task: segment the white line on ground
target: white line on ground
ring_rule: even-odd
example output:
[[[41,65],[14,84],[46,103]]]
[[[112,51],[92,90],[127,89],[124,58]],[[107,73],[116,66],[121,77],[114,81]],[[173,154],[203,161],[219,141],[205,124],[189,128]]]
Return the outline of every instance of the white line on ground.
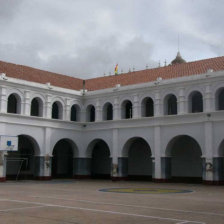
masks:
[[[144,206],[133,205],[123,204],[112,203],[108,203],[93,201],[83,200],[69,199],[58,197],[53,197],[45,196],[47,197],[39,196],[30,196],[28,197],[37,198],[44,198],[60,200],[71,201],[81,202],[85,203],[96,204],[108,205],[117,206],[130,207],[137,208],[141,208],[157,210],[168,211],[178,212],[187,213],[199,214],[208,215],[220,216],[224,216],[224,214],[218,213],[207,212],[199,211],[185,210],[175,209],[163,208]]]
[[[185,224],[190,222],[184,222],[186,221],[182,222],[175,223],[178,224]]]
[[[45,206],[34,206],[30,207],[22,207],[16,208],[6,209],[0,210],[0,212],[16,211],[17,210],[30,209],[38,208],[47,207]]]
[[[21,203],[38,205],[43,206],[49,207],[64,208],[70,209],[87,211],[94,212],[105,213],[118,215],[122,215],[138,217],[145,218],[161,220],[165,220],[179,222],[185,222],[199,224],[206,224],[203,222],[193,221],[177,219],[171,218],[152,216],[138,214],[128,213],[117,212],[109,210],[107,210],[93,209],[80,207],[66,206],[55,204],[51,204],[36,202],[24,201],[20,200],[4,199],[0,199],[0,201],[4,201]]]

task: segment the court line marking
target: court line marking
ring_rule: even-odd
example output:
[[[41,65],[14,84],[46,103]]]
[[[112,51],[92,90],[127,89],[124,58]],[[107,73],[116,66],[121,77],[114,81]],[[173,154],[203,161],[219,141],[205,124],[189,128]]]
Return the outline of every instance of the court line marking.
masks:
[[[199,224],[205,224],[207,223],[203,222],[184,220],[171,218],[152,216],[137,214],[129,213],[125,213],[108,210],[104,210],[87,208],[80,207],[66,206],[56,204],[52,204],[36,202],[25,201],[21,200],[5,199],[0,199],[0,201],[16,202],[18,203],[31,204],[43,206],[48,207],[65,208],[70,209],[87,211],[94,212],[105,213],[118,215],[122,215],[138,217],[145,218],[161,220],[166,220],[178,222],[185,222]]]
[[[4,209],[0,210],[0,212],[4,212],[13,211],[27,209],[31,209],[45,207],[47,206],[33,206],[31,207],[22,207],[18,208]]]
[[[200,211],[184,210],[176,209],[162,208],[146,206],[130,205],[126,204],[112,203],[108,203],[93,201],[84,200],[68,199],[55,197],[51,197],[47,196],[48,197],[36,196],[30,196],[28,197],[37,198],[44,198],[60,200],[70,201],[74,201],[86,203],[95,204],[109,205],[116,206],[130,207],[137,208],[143,208],[156,210],[169,211],[178,212],[189,213],[200,214],[207,215],[224,216],[224,214],[218,213],[206,212]]]

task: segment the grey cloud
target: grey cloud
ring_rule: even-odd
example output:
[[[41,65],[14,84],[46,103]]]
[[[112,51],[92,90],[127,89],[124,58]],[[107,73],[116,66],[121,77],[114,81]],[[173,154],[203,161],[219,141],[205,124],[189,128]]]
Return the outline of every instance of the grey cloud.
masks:
[[[108,76],[109,73],[113,74],[116,63],[120,64],[119,65],[119,73],[123,68],[123,72],[127,72],[129,68],[133,68],[134,65],[136,69],[145,69],[145,65],[147,64],[151,66],[155,65],[153,61],[150,58],[152,50],[152,44],[145,42],[142,38],[138,37],[135,38],[122,47],[118,47],[117,45],[118,40],[114,36],[107,39],[102,39],[92,45],[94,46],[82,47],[79,48],[77,54],[79,56],[74,57],[67,55],[61,55],[63,56],[56,55],[51,58],[48,62],[46,66],[47,70],[52,70],[63,73],[63,71],[67,70],[67,73],[72,75],[77,76],[77,74],[83,78],[87,78],[91,77],[102,76],[105,72]]]
[[[101,76],[105,72],[106,74],[113,73],[115,64],[119,63],[119,71],[127,72],[129,68],[144,69],[146,64],[155,67],[159,60],[163,63],[165,59],[169,62],[175,57],[177,49],[177,37],[179,32],[181,39],[181,54],[188,61],[216,56],[224,54],[224,45],[223,41],[224,31],[224,23],[222,19],[222,11],[224,4],[221,0],[214,1],[210,0],[161,0],[157,1],[139,0],[116,0],[112,1],[98,0],[64,0],[0,0],[0,26],[1,30],[0,41],[0,60],[4,60],[48,70],[81,77],[88,77]]]

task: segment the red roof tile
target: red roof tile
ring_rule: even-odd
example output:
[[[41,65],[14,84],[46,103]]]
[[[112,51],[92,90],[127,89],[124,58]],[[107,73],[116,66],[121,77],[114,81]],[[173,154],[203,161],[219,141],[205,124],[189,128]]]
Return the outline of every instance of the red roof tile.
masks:
[[[164,79],[170,79],[179,77],[188,76],[205,73],[208,69],[212,69],[216,71],[224,70],[224,56],[219,57],[181,64],[171,65],[164,67],[157,68],[127,73],[123,74],[104,77],[100,77],[86,80],[86,89],[89,91],[97,90],[115,87],[116,84],[123,86],[142,83],[154,81],[159,77],[161,77]],[[81,79],[59,74],[41,70],[25,66],[8,63],[0,61],[0,73],[6,73],[7,76],[19,79],[40,83],[44,84],[49,82],[54,86],[70,89],[78,90],[82,89],[83,80]]]

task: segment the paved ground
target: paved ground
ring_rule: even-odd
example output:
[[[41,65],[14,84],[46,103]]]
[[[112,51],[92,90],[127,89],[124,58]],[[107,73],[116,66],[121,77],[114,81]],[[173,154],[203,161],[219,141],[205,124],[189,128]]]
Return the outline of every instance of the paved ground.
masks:
[[[200,224],[204,223],[209,224],[224,224],[224,186],[210,186],[187,184],[159,184],[148,182],[118,182],[95,180],[55,180],[53,181],[40,182],[36,181],[6,182],[0,184],[0,224],[7,224],[28,223],[37,224],[69,224],[71,223],[78,224],[135,224]],[[143,194],[104,192],[98,190],[104,188],[144,188],[148,187],[152,188],[186,190],[194,190],[190,193]]]

